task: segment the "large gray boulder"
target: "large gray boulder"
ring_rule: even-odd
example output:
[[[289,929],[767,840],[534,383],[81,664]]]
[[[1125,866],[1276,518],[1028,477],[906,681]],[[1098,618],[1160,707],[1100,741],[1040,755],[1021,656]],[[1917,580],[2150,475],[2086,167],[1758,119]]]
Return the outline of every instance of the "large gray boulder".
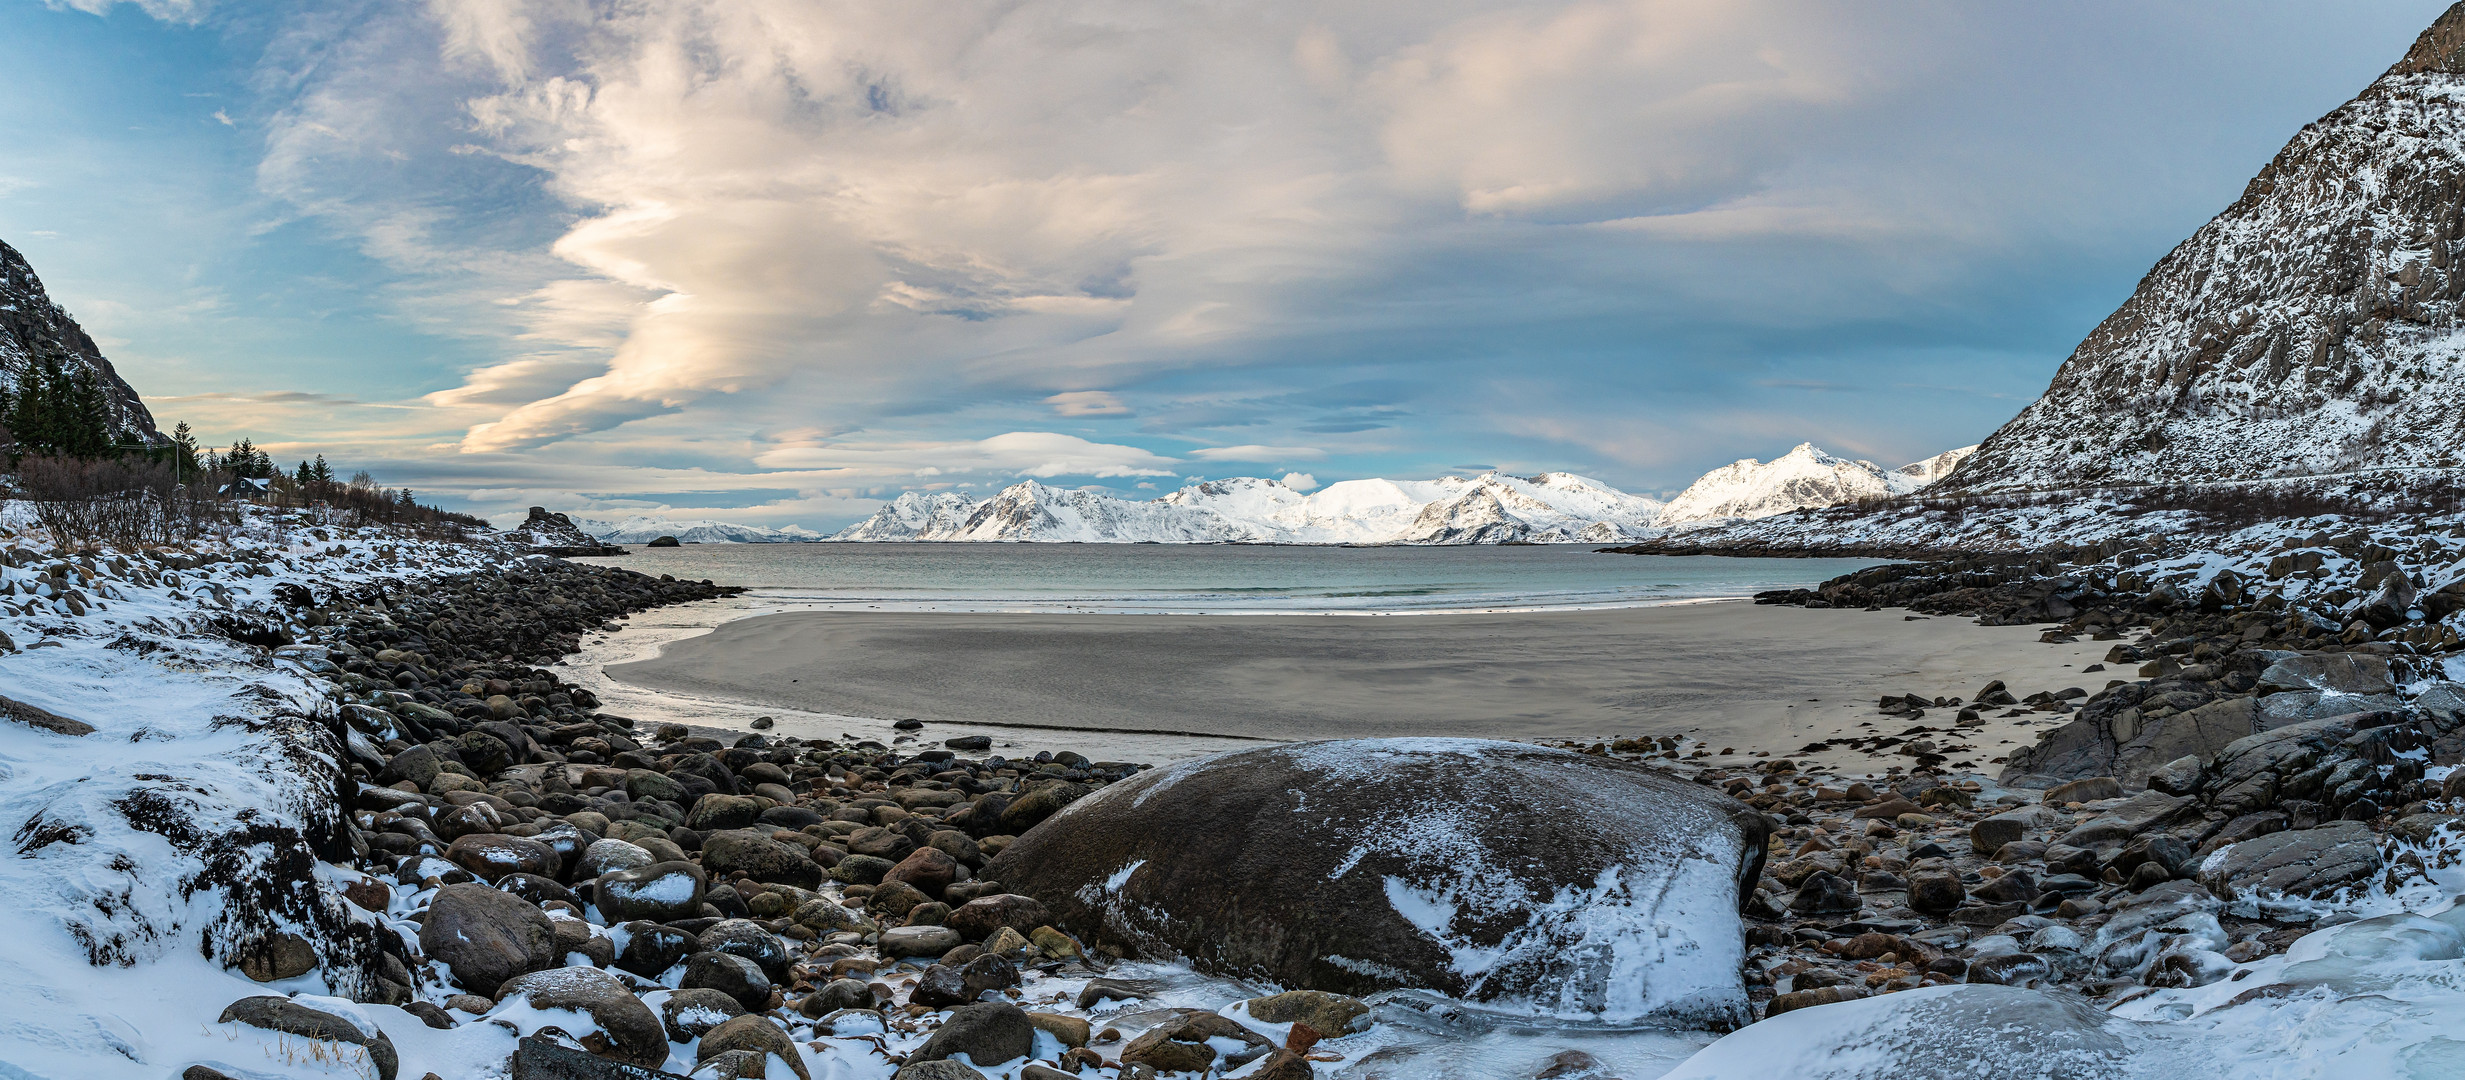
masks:
[[[573,1033],[585,1048],[603,1057],[649,1068],[663,1064],[668,1056],[666,1029],[660,1018],[617,977],[589,967],[563,967],[530,973],[505,981],[495,998],[500,1002],[519,996],[539,1009],[576,1011],[589,1015],[598,1030]]]
[[[551,967],[558,959],[552,922],[539,907],[516,896],[481,884],[443,885],[432,902],[419,935],[423,953],[446,965],[454,984],[473,993],[492,996],[506,979]]]
[[[285,997],[268,995],[245,998],[235,1001],[220,1014],[219,1023],[236,1023],[311,1040],[358,1046],[367,1056],[378,1080],[395,1080],[400,1058],[390,1038],[381,1031],[369,1033],[347,1018],[295,1002]]]
[[[1454,739],[1390,739],[1308,743],[1232,753],[1141,773],[1076,801],[1012,843],[980,874],[1045,903],[1062,929],[1140,957],[1181,957],[1206,972],[1352,995],[1410,986],[1473,1000],[1523,1001],[1544,1012],[1581,1017],[1735,1021],[1744,1017],[1740,905],[1762,865],[1769,818],[1717,792],[1627,763],[1520,744]]]
[[[2377,835],[2361,822],[2342,821],[2314,829],[2278,832],[2231,844],[2210,854],[2198,867],[2197,880],[2221,899],[2290,897],[2309,898],[2354,883],[2379,871],[2382,865]]]

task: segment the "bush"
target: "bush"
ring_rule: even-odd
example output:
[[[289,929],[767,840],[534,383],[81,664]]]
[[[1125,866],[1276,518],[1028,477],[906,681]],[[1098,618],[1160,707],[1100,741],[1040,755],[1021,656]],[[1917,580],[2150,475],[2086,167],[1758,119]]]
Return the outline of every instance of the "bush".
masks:
[[[23,497],[32,505],[37,522],[63,546],[91,546],[100,542],[126,546],[169,544],[201,537],[212,524],[232,520],[231,511],[215,499],[212,485],[203,478],[176,477],[171,465],[134,458],[91,460],[59,456],[35,456],[19,461],[17,483]]]

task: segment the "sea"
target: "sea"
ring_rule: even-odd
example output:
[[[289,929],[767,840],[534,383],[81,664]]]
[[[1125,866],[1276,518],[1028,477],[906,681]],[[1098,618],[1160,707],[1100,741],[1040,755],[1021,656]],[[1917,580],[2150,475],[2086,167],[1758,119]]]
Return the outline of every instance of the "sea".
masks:
[[[1608,553],[1583,545],[1400,547],[1103,544],[811,543],[632,547],[622,556],[577,560],[750,588],[772,610],[822,608],[928,611],[1232,614],[1387,614],[1627,607],[1748,597],[1759,591],[1808,586],[1870,565],[1874,560],[1643,556]]]

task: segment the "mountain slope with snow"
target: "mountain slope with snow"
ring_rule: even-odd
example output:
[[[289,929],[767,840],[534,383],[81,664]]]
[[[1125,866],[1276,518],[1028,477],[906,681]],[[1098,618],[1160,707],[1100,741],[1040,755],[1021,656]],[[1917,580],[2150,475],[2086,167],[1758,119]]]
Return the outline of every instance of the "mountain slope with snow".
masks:
[[[2214,483],[2383,469],[2465,466],[2465,312],[2465,218],[2458,193],[2465,182],[2465,5],[2441,15],[2400,61],[2349,102],[2298,132],[2230,206],[2157,263],[2130,298],[2082,341],[2041,397],[1989,438],[1946,487],[1969,492],[2160,483]]]
[[[1706,522],[1767,517],[1805,508],[1825,507],[1913,492],[1948,475],[1976,447],[1959,448],[1889,472],[1867,461],[1837,458],[1806,442],[1768,463],[1748,458],[1709,472],[1668,504],[1653,523],[1668,529]]]
[[[774,529],[706,519],[679,520],[638,515],[617,521],[598,519],[576,519],[576,524],[584,531],[604,542],[615,544],[643,544],[662,536],[673,536],[683,543],[766,543],[805,542],[823,539],[823,534],[794,525]]]
[[[1054,488],[1031,480],[1009,487],[979,504],[954,493],[904,494],[870,518],[833,536],[835,540],[1000,541],[1154,543],[1451,544],[1614,541],[1648,535],[1662,503],[1571,474],[1551,473],[1525,478],[1493,473],[1428,481],[1361,480],[1341,482],[1306,495],[1275,480],[1244,477],[1195,484],[1151,501],[1129,501],[1101,492]]]
[[[156,445],[166,441],[139,395],[116,371],[79,323],[53,301],[28,262],[18,250],[0,241],[0,389],[14,393],[46,359],[58,361],[64,369],[86,368],[95,378],[105,398],[105,410],[115,433]]]

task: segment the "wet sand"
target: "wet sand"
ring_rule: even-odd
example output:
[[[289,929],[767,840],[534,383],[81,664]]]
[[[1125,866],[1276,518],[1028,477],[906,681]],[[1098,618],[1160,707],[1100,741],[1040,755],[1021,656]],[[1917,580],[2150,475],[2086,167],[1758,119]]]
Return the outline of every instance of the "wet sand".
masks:
[[[611,679],[668,693],[711,697],[811,713],[935,722],[1274,740],[1417,735],[1471,736],[1525,740],[1691,735],[1709,746],[1786,753],[1829,735],[1905,727],[1874,710],[1880,695],[1970,696],[1989,679],[2004,679],[2015,693],[2103,686],[2109,675],[2080,673],[2111,647],[2105,643],[2043,644],[2037,627],[1981,627],[1959,618],[1908,619],[1903,612],[1816,610],[1718,603],[1613,610],[1392,616],[1200,616],[806,611],[753,616],[664,646],[656,658],[607,666]],[[2048,718],[1995,722],[1970,740],[1979,764],[2032,740]],[[1907,761],[1841,750],[1820,757],[1858,771]]]

